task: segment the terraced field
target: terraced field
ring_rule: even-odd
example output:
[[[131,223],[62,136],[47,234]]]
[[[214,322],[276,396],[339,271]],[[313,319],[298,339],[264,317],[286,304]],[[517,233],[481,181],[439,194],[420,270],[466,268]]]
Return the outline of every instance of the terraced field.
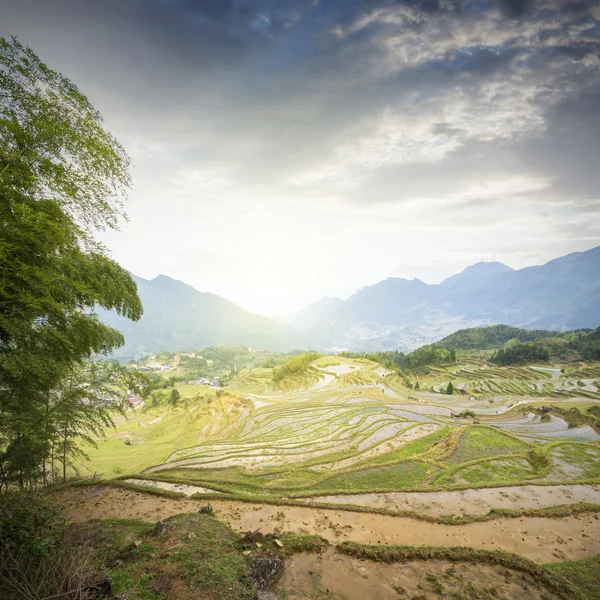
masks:
[[[471,359],[469,363],[433,368],[419,380],[420,392],[410,388],[402,378],[371,361],[346,359],[336,356],[317,359],[304,376],[274,385],[266,368],[242,372],[234,385],[219,395],[193,386],[178,387],[183,399],[176,408],[159,407],[133,414],[90,451],[91,460],[77,467],[79,475],[98,473],[193,484],[215,491],[241,495],[299,498],[330,494],[379,493],[407,490],[439,490],[508,485],[577,482],[600,483],[600,434],[585,421],[574,426],[560,415],[566,408],[579,407],[582,415],[600,405],[600,364],[588,364],[565,371],[538,367],[490,367],[484,357]],[[440,392],[451,379],[457,391],[451,396]],[[537,410],[539,406],[556,407],[559,415]]]

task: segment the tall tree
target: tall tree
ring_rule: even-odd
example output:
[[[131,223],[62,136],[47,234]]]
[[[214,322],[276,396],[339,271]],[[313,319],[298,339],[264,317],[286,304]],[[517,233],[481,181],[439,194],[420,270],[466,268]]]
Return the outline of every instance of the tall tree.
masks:
[[[129,181],[129,160],[123,148],[103,126],[101,115],[71,81],[45,65],[32,50],[13,39],[0,38],[0,479],[3,484],[14,478],[22,485],[39,470],[48,451],[49,413],[55,410],[57,394],[72,373],[94,355],[108,353],[123,343],[123,335],[101,323],[93,311],[98,305],[138,321],[142,310],[135,283],[129,273],[108,257],[104,248],[94,238],[94,231],[117,227],[118,220],[124,216],[123,205]]]

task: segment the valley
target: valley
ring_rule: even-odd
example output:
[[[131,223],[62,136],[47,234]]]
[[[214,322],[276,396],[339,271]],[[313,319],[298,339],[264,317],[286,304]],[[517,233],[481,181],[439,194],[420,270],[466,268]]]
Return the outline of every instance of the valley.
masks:
[[[521,557],[535,565],[557,565],[556,573],[573,560],[580,576],[600,552],[600,426],[600,363],[584,362],[500,366],[491,362],[490,351],[459,352],[456,360],[404,373],[374,360],[336,355],[302,355],[282,367],[250,366],[233,375],[225,387],[201,385],[185,379],[184,363],[174,354],[159,376],[170,379],[179,399],[174,403],[150,398],[118,420],[96,447],[85,447],[90,459],[76,464],[73,473],[83,480],[54,493],[75,521],[94,519],[135,519],[141,522],[176,519],[209,503],[216,517],[237,532],[258,532],[263,535],[321,536],[329,546],[316,553],[285,555],[286,571],[273,590],[283,598],[364,598],[367,589],[373,598],[438,598],[442,588],[460,598],[597,598],[579,591],[547,591],[544,581],[506,583],[500,596],[489,596],[490,583],[512,571],[487,563],[495,551]],[[407,561],[401,575],[384,559],[358,559],[346,553],[398,552],[397,547],[425,553],[427,547],[440,549],[436,559]],[[456,565],[454,554],[461,548],[480,554]],[[481,589],[468,595],[465,581],[476,572]],[[250,547],[249,557],[264,555],[263,543]],[[462,572],[460,582],[444,574]],[[553,573],[551,566],[543,567],[545,574]]]

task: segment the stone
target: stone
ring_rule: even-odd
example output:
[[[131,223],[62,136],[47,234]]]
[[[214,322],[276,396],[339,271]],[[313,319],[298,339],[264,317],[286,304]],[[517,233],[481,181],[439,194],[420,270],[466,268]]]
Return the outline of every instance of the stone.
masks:
[[[277,546],[281,548],[285,547],[284,546],[282,542],[278,539],[275,539],[274,541]]]
[[[163,536],[166,532],[168,530],[169,526],[168,524],[161,521],[158,521],[155,526],[153,530],[151,535],[154,537],[159,537]]]
[[[279,579],[283,572],[284,568],[284,563],[281,559],[275,558],[257,558],[252,560],[249,566],[249,578],[257,591],[266,591]]]

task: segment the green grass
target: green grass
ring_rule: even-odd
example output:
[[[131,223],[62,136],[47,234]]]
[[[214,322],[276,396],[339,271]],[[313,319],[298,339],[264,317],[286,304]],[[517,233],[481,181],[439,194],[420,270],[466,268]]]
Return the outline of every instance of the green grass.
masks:
[[[407,461],[390,466],[377,467],[346,473],[332,477],[319,484],[313,489],[329,492],[344,490],[363,491],[369,491],[376,490],[380,491],[419,487],[424,484],[426,480],[438,473],[439,469],[427,463],[416,461]]]
[[[600,568],[600,555],[594,557],[578,560],[567,561],[560,563],[552,563],[544,565],[547,571],[555,576],[564,578],[577,588],[580,600],[600,600],[600,584],[599,580]]]
[[[502,459],[485,460],[471,466],[464,467],[446,476],[438,481],[438,483],[448,482],[451,483],[467,483],[476,486],[480,484],[501,483],[522,480],[529,477],[535,476],[535,472],[527,461],[522,458],[511,458],[507,457]]]
[[[494,429],[487,427],[474,426],[469,428],[462,437],[459,442],[458,448],[449,460],[450,464],[455,464],[488,457],[511,454],[526,451],[529,447],[527,443]]]
[[[574,443],[570,444],[566,443],[555,446],[551,451],[551,456],[558,458],[559,460],[571,465],[576,468],[582,470],[581,476],[585,478],[600,478],[600,447],[578,443]]]

